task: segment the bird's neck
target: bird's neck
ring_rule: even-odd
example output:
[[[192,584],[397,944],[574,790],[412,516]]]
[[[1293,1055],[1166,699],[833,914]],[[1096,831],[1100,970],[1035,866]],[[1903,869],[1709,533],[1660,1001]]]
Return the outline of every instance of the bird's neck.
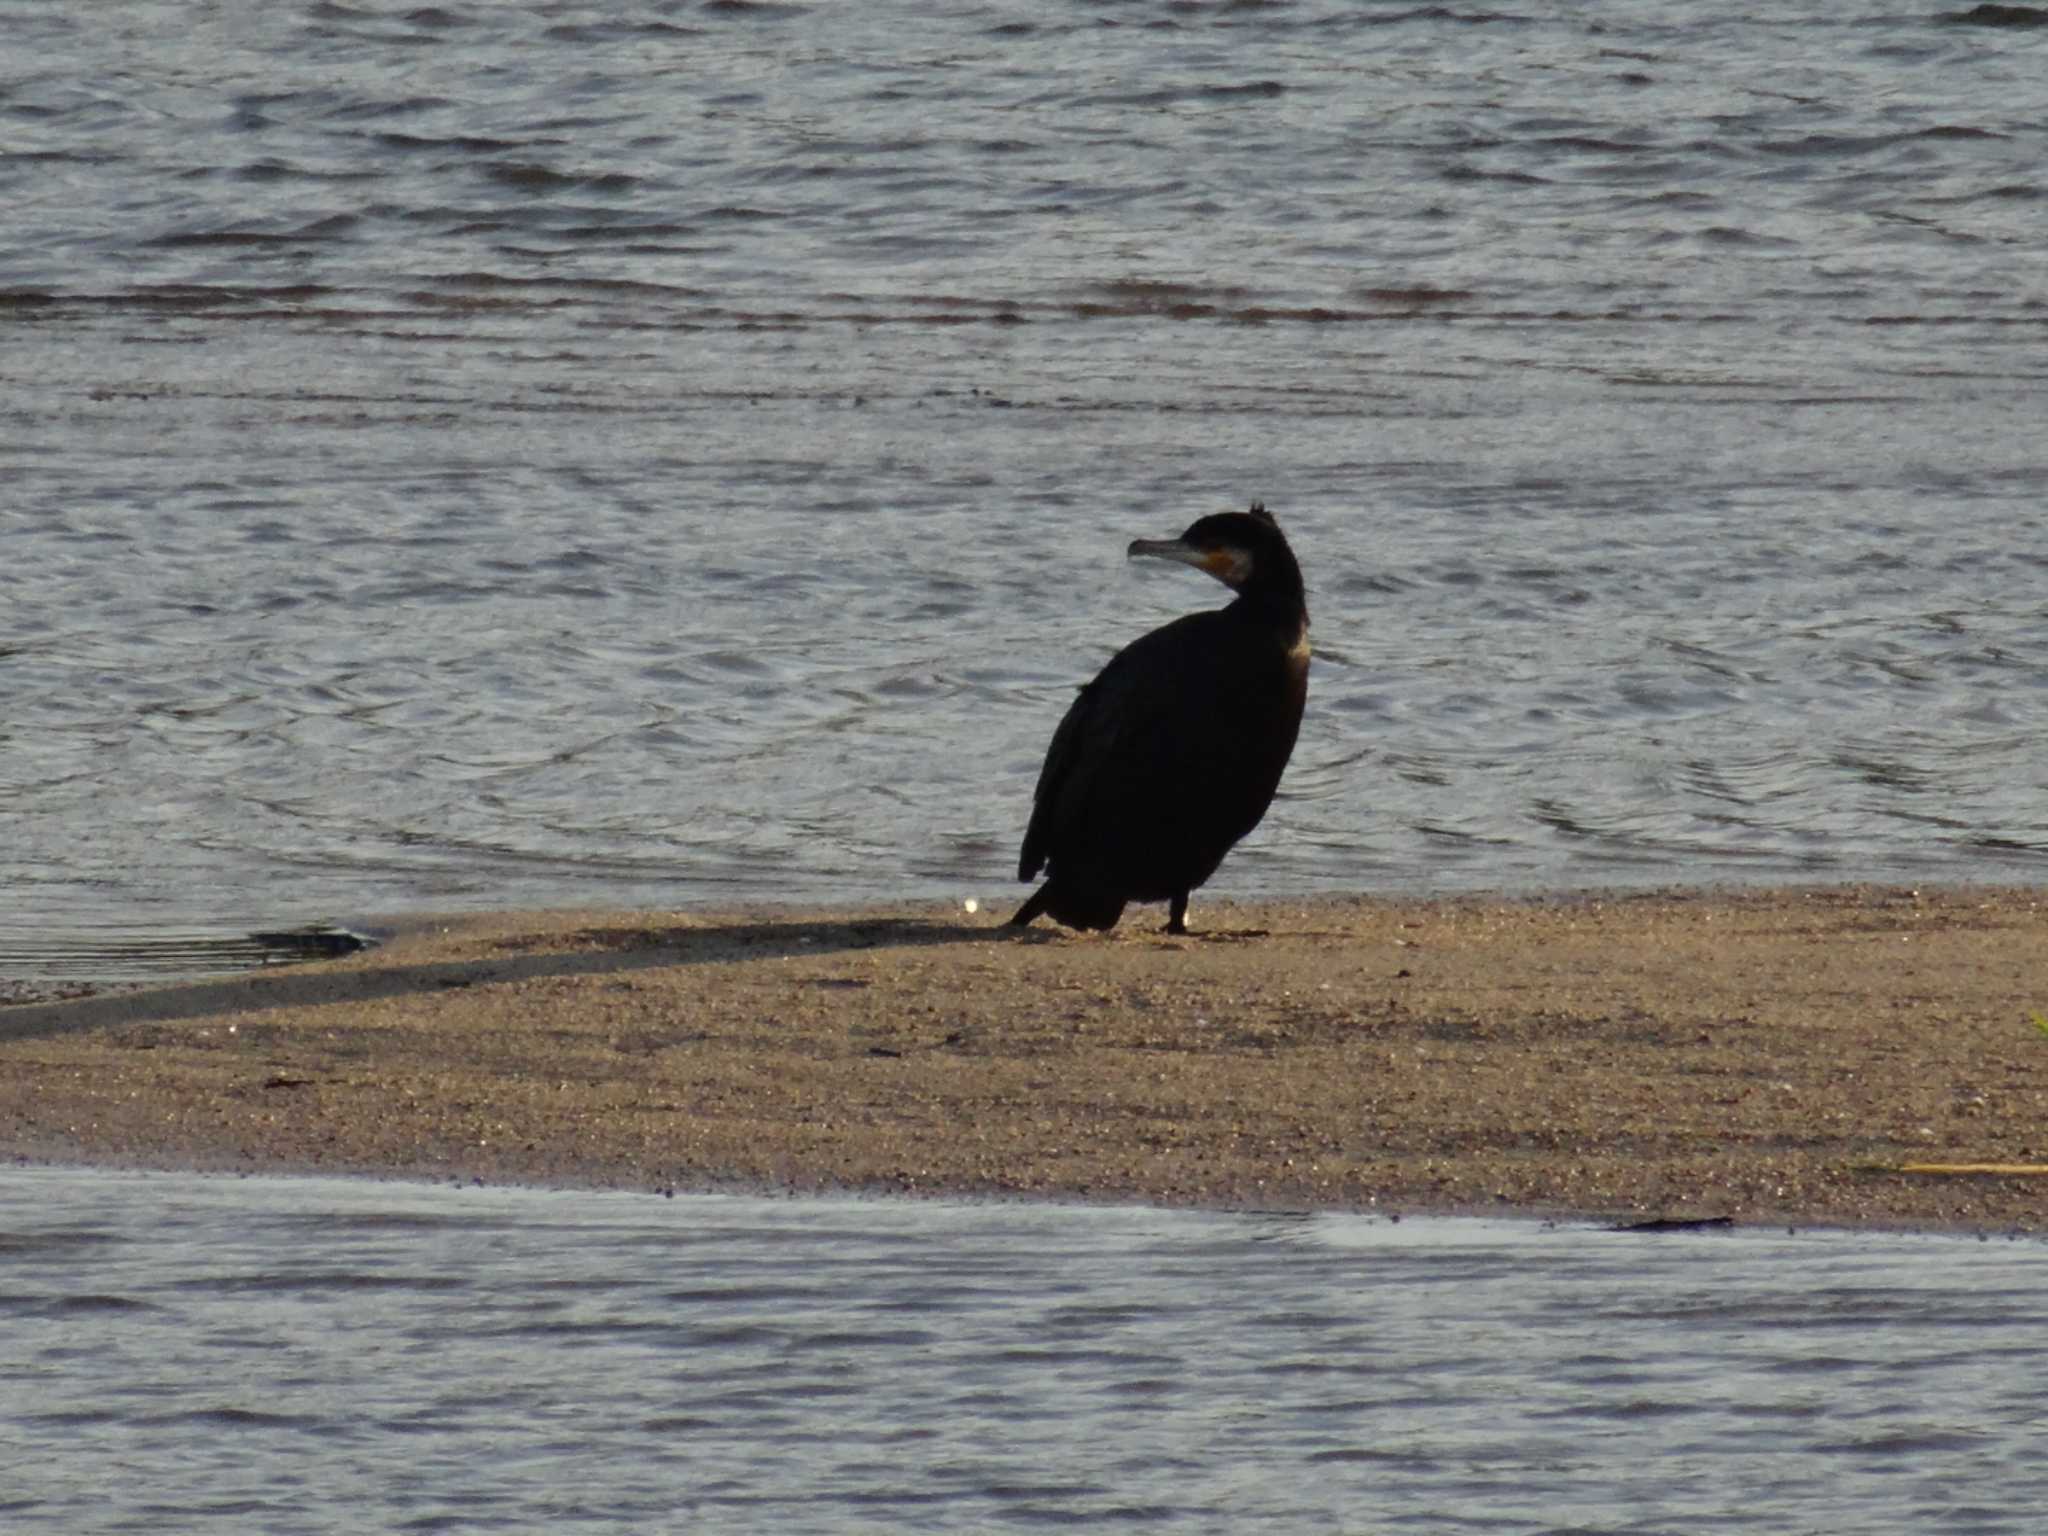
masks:
[[[1305,597],[1299,585],[1263,588],[1253,587],[1242,591],[1230,607],[1244,621],[1274,630],[1291,644],[1305,643],[1309,625]]]

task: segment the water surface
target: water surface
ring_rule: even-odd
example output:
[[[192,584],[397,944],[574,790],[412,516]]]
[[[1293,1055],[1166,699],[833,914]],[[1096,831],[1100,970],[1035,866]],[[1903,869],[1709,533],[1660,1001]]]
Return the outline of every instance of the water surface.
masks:
[[[443,907],[1007,896],[1038,758],[1074,686],[1142,628],[1222,594],[1191,572],[1126,570],[1124,543],[1259,496],[1281,514],[1307,565],[1318,653],[1308,720],[1281,802],[1217,880],[1221,892],[1520,890],[1704,880],[2040,880],[2048,852],[2048,543],[2041,402],[2048,377],[2048,32],[2029,9],[1798,3],[1758,14],[1602,4],[1561,15],[1340,2],[1249,5],[527,4],[480,7],[355,3],[244,10],[1,6],[0,279],[0,948],[254,928]]]
[[[2038,1443],[2048,1416],[2038,1241],[1839,1233],[1626,1234],[1523,1223],[899,1202],[603,1195],[343,1182],[11,1170],[0,1174],[0,1509],[10,1531],[715,1530],[949,1530],[1051,1526],[1173,1530],[2032,1533],[2048,1494]]]

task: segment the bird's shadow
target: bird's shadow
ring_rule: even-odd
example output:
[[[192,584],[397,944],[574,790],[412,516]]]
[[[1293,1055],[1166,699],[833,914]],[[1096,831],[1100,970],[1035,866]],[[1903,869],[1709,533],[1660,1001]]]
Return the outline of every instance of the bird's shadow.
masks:
[[[1261,928],[1226,929],[1191,929],[1176,934],[1163,928],[1134,928],[1127,926],[1100,933],[1067,929],[1057,924],[1003,929],[1007,934],[1026,942],[1049,943],[1069,941],[1112,943],[1148,943],[1158,948],[1177,949],[1192,945],[1245,942],[1272,938],[1272,930]]]
[[[397,997],[548,978],[628,974],[635,971],[763,958],[823,958],[848,952],[998,940],[1017,930],[915,917],[762,919],[706,924],[616,921],[565,931],[506,934],[474,958],[397,964],[374,949],[352,960],[321,964],[283,965],[207,980],[0,1008],[0,1043],[118,1026],[231,1016],[268,1009],[358,1005]]]

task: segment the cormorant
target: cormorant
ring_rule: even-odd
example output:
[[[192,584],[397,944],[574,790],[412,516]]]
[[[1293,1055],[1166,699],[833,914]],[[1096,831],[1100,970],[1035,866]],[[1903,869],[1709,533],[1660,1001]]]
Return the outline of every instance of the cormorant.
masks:
[[[1076,697],[1054,735],[1038,780],[1018,876],[1028,882],[1049,866],[1048,878],[1010,920],[1021,927],[1044,912],[1069,927],[1107,930],[1117,923],[1127,902],[1170,901],[1168,933],[1183,934],[1189,894],[1211,876],[1232,846],[1261,821],[1292,752],[1304,708],[1310,653],[1305,595],[1299,567],[1275,519],[1255,502],[1249,512],[1203,516],[1175,540],[1133,540],[1127,554],[1195,565],[1237,592],[1236,599],[1221,609],[1187,615],[1146,634],[1121,650]]]

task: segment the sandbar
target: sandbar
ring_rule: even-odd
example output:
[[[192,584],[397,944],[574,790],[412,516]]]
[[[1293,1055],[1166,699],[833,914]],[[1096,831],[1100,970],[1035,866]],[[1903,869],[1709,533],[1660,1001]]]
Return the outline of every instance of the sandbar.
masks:
[[[1695,890],[1522,899],[1197,901],[1188,938],[1161,933],[1162,911],[1138,908],[1109,936],[1004,927],[1004,915],[929,903],[865,909],[502,913],[419,921],[385,945],[345,959],[0,1009],[0,1153],[21,1164],[330,1173],[646,1190],[867,1191],[1251,1208],[1439,1212],[2040,1232],[2048,1221],[2048,890],[1861,887]]]

